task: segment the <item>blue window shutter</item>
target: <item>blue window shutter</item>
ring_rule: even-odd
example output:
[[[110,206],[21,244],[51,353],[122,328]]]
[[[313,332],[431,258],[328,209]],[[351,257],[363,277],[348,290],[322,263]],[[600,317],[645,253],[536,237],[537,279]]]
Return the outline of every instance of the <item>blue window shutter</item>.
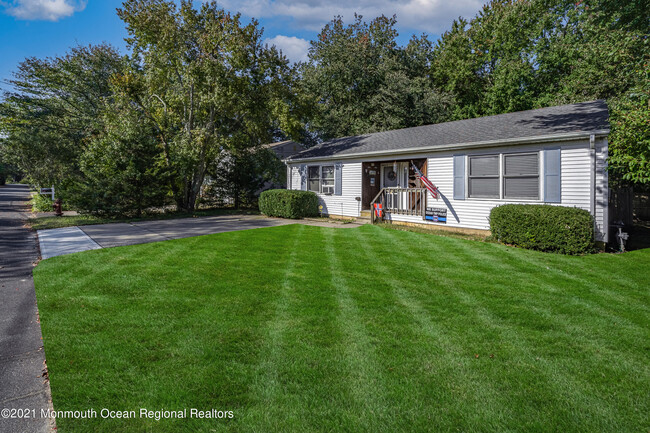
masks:
[[[546,149],[544,152],[544,201],[550,203],[561,203],[561,153],[560,149]]]
[[[306,191],[307,189],[307,170],[306,165],[300,165],[299,170],[301,182],[301,190]]]
[[[453,176],[454,180],[453,191],[453,196],[454,200],[465,200],[465,155],[453,155]]]
[[[340,163],[336,163],[334,167],[335,167],[335,184],[334,195],[338,195],[338,196],[342,195],[342,164]]]

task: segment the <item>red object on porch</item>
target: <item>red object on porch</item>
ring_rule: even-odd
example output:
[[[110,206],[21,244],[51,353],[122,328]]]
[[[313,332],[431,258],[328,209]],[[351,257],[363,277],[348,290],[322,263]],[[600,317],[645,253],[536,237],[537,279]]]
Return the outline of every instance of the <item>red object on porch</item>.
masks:
[[[376,217],[381,218],[382,218],[382,214],[383,212],[381,203],[375,203],[374,205]]]

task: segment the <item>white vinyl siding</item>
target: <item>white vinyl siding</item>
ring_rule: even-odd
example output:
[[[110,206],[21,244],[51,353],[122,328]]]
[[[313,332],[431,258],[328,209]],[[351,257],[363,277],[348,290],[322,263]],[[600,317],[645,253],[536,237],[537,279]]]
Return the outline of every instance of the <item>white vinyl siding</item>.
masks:
[[[489,149],[467,150],[461,158],[458,151],[440,152],[396,157],[386,156],[366,158],[362,161],[384,161],[394,159],[427,158],[427,178],[438,187],[441,195],[437,201],[429,194],[427,200],[427,206],[448,209],[446,226],[489,230],[489,214],[493,207],[508,203],[541,203],[544,196],[544,182],[540,177],[544,172],[544,149],[561,149],[560,157],[561,165],[560,179],[561,185],[561,198],[555,205],[574,207],[590,210],[592,185],[591,181],[593,169],[590,157],[589,139],[571,142],[497,147]],[[539,154],[538,174],[538,200],[485,198],[481,199],[454,199],[454,161],[469,161],[469,156],[486,154],[514,154],[518,153]],[[356,217],[359,215],[359,202],[354,199],[361,196],[362,170],[361,160],[342,161],[342,192],[340,196],[319,194],[320,202],[328,214]],[[607,142],[603,139],[597,139],[596,146],[597,166],[596,205],[596,227],[598,240],[603,240],[607,230],[607,175],[606,170]],[[425,224],[443,224],[423,221],[420,216],[397,215],[386,215],[390,219]],[[292,189],[300,189],[299,162],[290,168]],[[469,162],[464,171],[467,179],[469,174]]]
[[[324,214],[352,217],[358,217],[360,212],[360,202],[356,200],[356,197],[361,197],[362,165],[360,161],[347,161],[341,163],[341,195],[327,194],[317,193],[320,205],[322,205]],[[291,164],[290,171],[292,189],[300,190],[300,175],[299,168],[301,164]],[[336,172],[336,164],[326,162],[321,165],[334,167],[334,175]]]
[[[429,194],[427,203],[429,207],[442,207],[448,209],[447,222],[446,226],[489,230],[489,214],[493,207],[508,203],[531,203],[531,200],[501,199],[458,200],[453,198],[454,171],[452,154],[441,152],[428,157],[427,176],[441,191],[441,198],[437,201]],[[553,204],[590,210],[590,166],[589,140],[561,144],[561,201]],[[606,146],[600,138],[597,143],[600,149],[598,182],[601,186],[599,194],[597,187],[596,227],[598,240],[604,240],[607,227],[607,186],[605,163],[606,159]],[[535,146],[511,146],[494,150],[495,153],[499,152],[510,153],[525,151],[544,151],[544,144]],[[388,217],[395,220],[419,223],[446,225],[441,223],[425,222],[419,216],[394,215]],[[557,149],[557,144],[549,143],[548,147]],[[540,173],[543,173],[543,163],[540,157]],[[485,150],[474,152],[476,154],[485,154]],[[543,197],[543,188],[540,192],[540,197]],[[467,152],[468,157],[472,152]]]

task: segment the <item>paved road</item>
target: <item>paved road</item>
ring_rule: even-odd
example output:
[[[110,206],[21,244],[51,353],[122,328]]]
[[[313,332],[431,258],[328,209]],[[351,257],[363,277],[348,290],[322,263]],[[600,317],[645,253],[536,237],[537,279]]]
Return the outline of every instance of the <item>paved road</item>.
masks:
[[[40,418],[40,410],[50,408],[51,401],[49,383],[43,375],[45,366],[45,358],[32,275],[33,265],[39,257],[35,233],[24,227],[28,209],[25,203],[29,196],[29,188],[23,185],[0,186],[0,409],[24,408],[35,409],[37,419],[5,419],[0,413],[0,432],[50,432],[52,427],[49,420]]]

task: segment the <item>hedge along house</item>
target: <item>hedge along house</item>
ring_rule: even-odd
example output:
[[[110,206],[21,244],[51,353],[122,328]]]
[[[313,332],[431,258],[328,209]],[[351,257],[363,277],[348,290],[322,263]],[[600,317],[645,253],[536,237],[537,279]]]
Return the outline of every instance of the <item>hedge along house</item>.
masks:
[[[315,191],[318,195],[324,213],[332,216],[355,217],[369,215],[374,203],[383,204],[383,219],[394,222],[427,224],[466,229],[489,230],[489,215],[492,208],[508,203],[548,204],[582,208],[594,215],[596,240],[606,241],[608,229],[608,180],[606,166],[609,127],[607,104],[600,100],[587,102],[342,138],[325,142],[294,155],[286,160],[288,167],[288,188]],[[413,164],[439,189],[437,200],[425,189],[416,175]]]

